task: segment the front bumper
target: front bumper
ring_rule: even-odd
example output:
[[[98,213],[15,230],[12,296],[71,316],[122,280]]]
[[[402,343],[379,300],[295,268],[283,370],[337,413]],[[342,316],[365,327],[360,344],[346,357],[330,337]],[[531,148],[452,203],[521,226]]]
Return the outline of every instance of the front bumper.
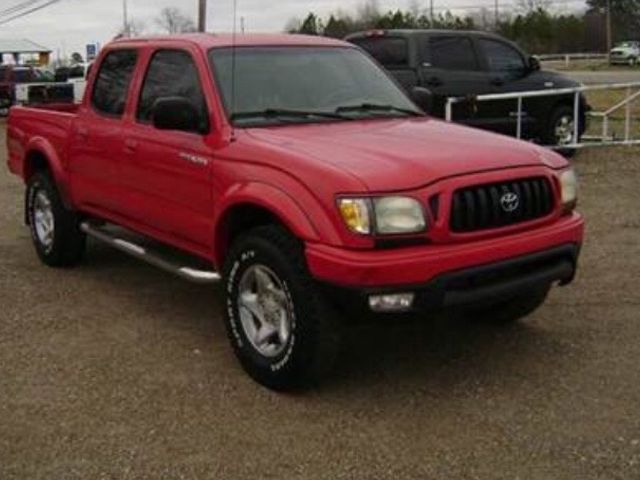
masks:
[[[444,274],[496,263],[565,245],[581,245],[584,233],[584,220],[579,214],[573,213],[548,225],[514,234],[493,238],[457,243],[439,244],[388,250],[350,250],[319,244],[307,243],[306,248],[306,255],[308,266],[313,277],[326,283],[345,287],[374,288],[400,287],[415,285],[423,285]]]
[[[568,244],[504,261],[466,269],[441,275],[422,285],[414,285],[402,287],[374,288],[329,288],[337,302],[344,306],[361,312],[369,310],[369,300],[371,296],[402,294],[413,294],[412,306],[396,311],[411,312],[435,311],[440,309],[470,305],[484,304],[510,298],[516,295],[533,291],[538,287],[547,287],[557,282],[563,285],[570,283],[575,276],[580,246],[575,244]]]
[[[610,64],[624,64],[624,65],[628,64],[630,60],[631,60],[635,57],[632,56],[611,56],[610,59]]]
[[[584,230],[584,221],[580,215],[572,214],[548,226],[514,235],[460,244],[432,245],[398,250],[352,251],[312,244],[307,245],[306,253],[310,271],[315,278],[328,285],[329,289],[336,294],[336,300],[351,307],[367,308],[370,295],[409,293],[416,295],[410,311],[423,311],[478,303],[527,291],[538,286],[547,286],[554,283],[567,284],[574,279]]]

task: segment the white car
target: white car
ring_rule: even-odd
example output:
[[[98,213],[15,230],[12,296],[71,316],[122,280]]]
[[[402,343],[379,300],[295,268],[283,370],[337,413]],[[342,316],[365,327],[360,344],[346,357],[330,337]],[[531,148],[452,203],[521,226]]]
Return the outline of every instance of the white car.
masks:
[[[636,41],[629,41],[618,44],[610,53],[610,61],[611,65],[620,64],[635,66],[640,59],[640,42]]]

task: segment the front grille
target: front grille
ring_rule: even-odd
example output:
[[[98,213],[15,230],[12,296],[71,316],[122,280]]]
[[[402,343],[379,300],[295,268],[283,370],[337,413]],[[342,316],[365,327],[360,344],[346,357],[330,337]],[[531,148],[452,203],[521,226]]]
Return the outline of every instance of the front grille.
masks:
[[[453,196],[450,225],[452,231],[458,233],[464,233],[507,226],[544,217],[552,212],[554,207],[554,195],[548,179],[542,177],[532,178],[470,187],[455,191]]]

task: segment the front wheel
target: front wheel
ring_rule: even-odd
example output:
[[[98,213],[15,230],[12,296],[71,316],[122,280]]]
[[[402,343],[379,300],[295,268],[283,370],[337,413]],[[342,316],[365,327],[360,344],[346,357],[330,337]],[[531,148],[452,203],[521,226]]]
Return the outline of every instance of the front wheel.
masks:
[[[562,105],[554,109],[549,118],[543,140],[545,145],[551,147],[556,147],[560,153],[568,157],[572,157],[576,153],[576,149],[567,146],[580,142],[580,125],[579,130],[579,136],[575,139],[575,126],[574,109],[566,105]]]
[[[274,390],[284,391],[306,386],[330,369],[336,355],[340,338],[339,325],[307,270],[303,249],[299,242],[281,227],[275,225],[255,228],[241,237],[233,244],[224,269],[226,284],[226,325],[235,353],[246,372],[259,383]]]

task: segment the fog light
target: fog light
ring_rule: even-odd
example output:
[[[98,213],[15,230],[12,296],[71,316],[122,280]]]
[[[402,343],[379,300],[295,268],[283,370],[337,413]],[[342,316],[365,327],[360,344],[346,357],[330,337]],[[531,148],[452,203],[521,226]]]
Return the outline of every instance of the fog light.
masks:
[[[412,308],[415,297],[415,293],[403,293],[399,294],[379,295],[373,295],[369,297],[369,305],[372,311],[377,312],[399,312],[406,311]]]

